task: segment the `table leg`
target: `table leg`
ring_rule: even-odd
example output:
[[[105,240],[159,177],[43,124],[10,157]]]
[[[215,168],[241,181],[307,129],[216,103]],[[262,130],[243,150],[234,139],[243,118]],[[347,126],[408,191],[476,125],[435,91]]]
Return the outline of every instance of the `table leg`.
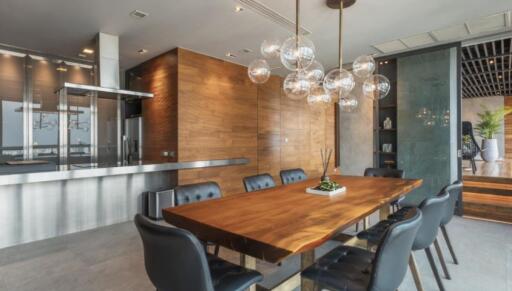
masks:
[[[391,204],[387,203],[381,207],[379,212],[379,216],[380,220],[384,220],[387,219],[388,215],[390,215],[390,205]]]
[[[248,269],[256,270],[256,259],[253,257],[240,253],[240,265]],[[254,284],[247,290],[252,291],[256,291],[256,284]]]
[[[303,252],[301,255],[301,270],[303,270],[315,263],[315,257],[314,250],[311,251]],[[310,280],[303,278],[301,278],[301,291],[313,291],[314,289],[314,282]]]

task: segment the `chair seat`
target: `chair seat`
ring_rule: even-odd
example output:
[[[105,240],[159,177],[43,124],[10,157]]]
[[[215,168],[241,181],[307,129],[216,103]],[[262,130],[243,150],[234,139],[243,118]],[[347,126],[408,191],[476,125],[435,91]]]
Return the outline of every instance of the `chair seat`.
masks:
[[[331,290],[350,291],[359,291],[366,290],[369,284],[374,253],[362,249],[346,246],[341,246],[334,249],[320,259],[313,265],[302,271],[301,276],[313,281],[317,286]]]
[[[238,265],[233,264],[210,254],[207,254],[207,258],[211,276],[215,291],[240,291],[246,289],[255,283],[261,281],[263,277],[259,272],[247,269]]]

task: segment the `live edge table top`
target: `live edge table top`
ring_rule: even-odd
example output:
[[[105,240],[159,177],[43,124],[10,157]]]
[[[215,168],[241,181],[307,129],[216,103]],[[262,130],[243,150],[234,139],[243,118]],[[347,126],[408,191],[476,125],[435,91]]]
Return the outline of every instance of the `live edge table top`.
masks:
[[[163,216],[168,223],[190,231],[203,241],[209,241],[259,259],[274,263],[294,254],[312,250],[331,238],[335,234],[418,187],[422,184],[422,180],[408,179],[343,176],[337,175],[330,178],[347,188],[346,193],[329,197],[309,194],[304,189],[318,185],[318,178],[250,193],[241,193],[217,199],[189,204],[163,210]]]

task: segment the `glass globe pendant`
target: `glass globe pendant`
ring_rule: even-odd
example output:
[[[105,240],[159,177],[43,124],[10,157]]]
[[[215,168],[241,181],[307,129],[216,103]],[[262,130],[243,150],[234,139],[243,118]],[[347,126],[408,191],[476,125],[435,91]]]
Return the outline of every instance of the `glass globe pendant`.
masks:
[[[264,40],[261,46],[260,50],[263,57],[268,59],[280,57],[280,51],[281,43],[279,39],[271,39],[269,40]]]
[[[310,89],[310,93],[307,99],[308,104],[312,105],[319,104],[327,104],[331,103],[332,98],[331,97],[325,90],[323,87],[323,85],[317,82],[313,82],[311,87]]]
[[[269,79],[271,72],[271,70],[266,60],[262,59],[257,59],[250,63],[249,67],[248,68],[248,75],[250,79],[253,83],[260,84],[264,83]]]
[[[376,66],[376,65],[375,61],[373,57],[368,55],[362,55],[355,59],[355,60],[352,65],[353,69],[353,72],[357,77],[362,78],[367,78],[371,76],[375,70]]]
[[[326,75],[323,84],[323,86],[326,92],[333,97],[338,98],[342,98],[347,96],[351,92],[355,85],[355,81],[353,75],[345,69],[333,69]]]
[[[298,71],[288,74],[284,80],[283,85],[283,89],[287,97],[294,100],[298,100],[306,98],[309,95],[311,87],[311,81],[307,77],[302,71]]]
[[[352,95],[351,94],[345,97],[341,98],[340,98],[339,102],[338,102],[340,110],[343,112],[351,113],[357,110],[359,103],[357,99]]]
[[[303,36],[296,35],[291,37],[284,41],[281,47],[280,52],[280,59],[282,63],[287,69],[292,70],[302,69],[306,68],[311,65],[315,57],[315,47],[312,41],[307,38]]]
[[[313,82],[320,83],[323,79],[325,74],[324,72],[324,68],[322,64],[316,60],[314,60],[310,66],[306,68],[306,74],[309,79]]]
[[[377,74],[369,77],[363,84],[363,94],[369,98],[380,99],[386,97],[389,92],[390,88],[390,83],[389,79],[382,75]]]

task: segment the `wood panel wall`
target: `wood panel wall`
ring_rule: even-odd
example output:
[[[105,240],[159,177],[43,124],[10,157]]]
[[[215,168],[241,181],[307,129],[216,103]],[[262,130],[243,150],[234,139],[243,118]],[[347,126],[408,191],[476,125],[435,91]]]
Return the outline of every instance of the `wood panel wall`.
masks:
[[[178,75],[177,68],[178,58],[177,56],[178,50],[174,49],[143,63],[132,69],[128,70],[126,74],[127,88],[134,90],[146,91],[154,93],[154,98],[142,102],[143,131],[143,159],[150,162],[177,161],[178,141],[177,143],[178,122],[177,115],[178,109],[177,104],[178,98]],[[164,152],[174,152],[174,157],[166,157],[161,154]]]
[[[505,137],[505,158],[510,159],[512,159],[512,114],[510,114],[505,117],[504,131]],[[504,105],[512,107],[512,96],[505,96],[504,99]]]
[[[246,68],[238,65],[209,57],[182,49],[178,49],[178,145],[179,161],[222,159],[245,157],[251,160],[248,165],[188,170],[179,171],[178,180],[180,184],[195,183],[201,181],[212,180],[218,182],[225,194],[244,192],[242,181],[243,177],[256,174],[258,161],[257,156],[257,88],[246,76]]]
[[[279,185],[279,173],[281,169],[303,168],[310,177],[321,176],[320,148],[334,148],[334,106],[310,106],[304,101],[293,101],[286,97],[282,91],[282,77],[272,76],[266,84],[254,85],[247,77],[246,67],[178,48],[143,64],[129,71],[142,75],[143,87],[158,95],[154,99],[143,102],[144,121],[152,124],[144,127],[145,140],[149,143],[157,137],[157,144],[176,145],[178,161],[222,159],[245,157],[251,159],[248,165],[188,170],[179,170],[178,175],[178,184],[185,184],[213,180],[220,184],[224,195],[228,195],[243,192],[243,177],[260,173],[270,173]],[[152,88],[148,86],[153,78],[168,82]],[[151,149],[148,143],[148,151],[144,155],[148,157],[158,154],[159,149]],[[156,71],[168,65],[168,73],[157,73],[151,70],[151,66]],[[166,125],[152,123],[153,119],[159,120]],[[157,59],[173,56],[166,61]],[[175,113],[167,112],[174,109]],[[166,98],[160,94],[167,94]]]

